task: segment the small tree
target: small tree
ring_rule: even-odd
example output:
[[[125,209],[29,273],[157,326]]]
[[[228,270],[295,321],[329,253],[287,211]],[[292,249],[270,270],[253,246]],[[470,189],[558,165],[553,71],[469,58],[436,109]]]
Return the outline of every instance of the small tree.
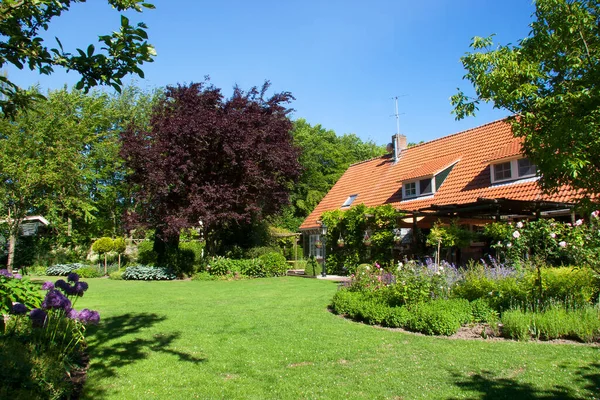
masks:
[[[112,238],[106,237],[102,237],[94,242],[92,246],[92,251],[93,251],[99,254],[104,254],[104,274],[107,275],[107,253],[114,249],[114,242]]]
[[[113,250],[118,253],[118,267],[120,271],[121,263],[121,256],[126,250],[127,245],[123,237],[118,237],[113,240]]]

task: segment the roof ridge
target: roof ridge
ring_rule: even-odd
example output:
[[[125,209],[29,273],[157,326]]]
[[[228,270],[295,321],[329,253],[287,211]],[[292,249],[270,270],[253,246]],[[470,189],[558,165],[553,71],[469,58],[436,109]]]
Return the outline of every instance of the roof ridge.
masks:
[[[470,132],[471,131],[478,130],[487,126],[500,122],[508,120],[510,116],[492,121],[476,127],[471,128],[434,139],[427,142],[420,143],[410,147],[405,150],[416,148],[420,147],[425,145],[452,137]]]

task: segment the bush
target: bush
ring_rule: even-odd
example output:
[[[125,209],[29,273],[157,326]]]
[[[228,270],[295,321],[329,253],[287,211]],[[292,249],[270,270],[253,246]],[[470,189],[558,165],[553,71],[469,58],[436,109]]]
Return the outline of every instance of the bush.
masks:
[[[588,305],[578,309],[568,309],[561,306],[553,307],[541,312],[537,312],[517,310],[512,310],[505,312],[502,316],[502,321],[503,325],[502,332],[505,337],[518,340],[528,340],[532,337],[543,340],[549,340],[563,338],[570,338],[586,342],[591,342],[600,338],[600,308]]]
[[[240,260],[236,260],[228,258],[218,256],[213,258],[213,260],[209,262],[208,266],[206,268],[208,272],[212,275],[217,276],[225,276],[230,274],[241,273],[241,265]]]
[[[473,320],[473,322],[477,322],[482,323],[487,322],[492,323],[498,321],[498,313],[490,307],[486,300],[480,298],[475,300],[471,304],[471,309]]]
[[[440,299],[425,303],[415,304],[409,308],[413,316],[408,322],[408,329],[430,335],[444,335],[448,336],[456,333],[461,326],[472,320],[470,303],[464,299],[457,299],[447,300]]]
[[[199,272],[195,273],[192,277],[192,280],[197,281],[212,281],[220,279],[216,276],[214,276],[205,271],[201,271],[203,272]]]
[[[46,267],[39,265],[35,265],[33,266],[28,268],[28,272],[30,275],[37,276],[41,276],[46,275]]]
[[[154,245],[152,241],[144,241],[139,243],[137,247],[138,254],[137,257],[137,262],[143,265],[147,265],[152,266],[156,264],[158,255],[153,249]]]
[[[113,250],[114,246],[114,242],[112,238],[108,237],[103,237],[99,239],[98,239],[93,243],[92,247],[92,251],[101,254],[107,253]]]
[[[161,267],[156,267],[139,265],[137,266],[127,267],[124,273],[122,274],[122,278],[126,280],[172,280],[176,278],[176,275],[172,271],[167,268]]]
[[[93,267],[84,267],[74,270],[73,272],[77,273],[81,278],[97,278],[103,275],[95,268]]]
[[[266,273],[264,269],[262,264],[256,259],[245,259],[243,260],[238,260],[240,264],[239,265],[240,270],[241,274],[248,277],[257,278],[265,277]]]
[[[255,247],[248,249],[245,253],[245,257],[250,259],[254,258],[258,258],[262,256],[263,255],[270,253],[277,253],[282,254],[282,250],[278,247],[271,247],[266,246],[262,247]]]
[[[203,255],[203,250],[205,246],[204,242],[196,241],[191,241],[187,242],[180,242],[179,249],[187,252],[187,254],[193,254],[193,257],[190,257],[191,265],[191,269],[195,271],[199,270],[202,263]]]
[[[123,280],[123,271],[117,270],[118,271],[111,272],[109,275],[109,279],[116,280]]]
[[[317,276],[321,274],[322,272],[322,264],[318,263],[313,256],[306,263],[305,270],[305,274],[311,276]]]
[[[260,262],[267,277],[280,276],[286,275],[288,268],[287,260],[285,258],[281,253],[275,252],[270,252],[263,255],[259,257],[259,262]]]
[[[336,314],[345,315],[352,317],[356,314],[356,310],[358,309],[358,305],[360,301],[363,296],[360,292],[354,292],[347,290],[338,290],[334,295],[330,307]]]
[[[383,325],[388,327],[395,328],[402,328],[408,326],[412,317],[411,312],[404,306],[400,307],[390,307],[387,315],[383,322]]]
[[[71,264],[58,264],[51,266],[46,269],[46,275],[53,276],[66,276],[70,273],[78,269],[83,268],[88,266],[81,263],[73,263]]]
[[[10,274],[5,269],[0,271],[0,327],[4,322],[2,315],[11,313],[13,302],[21,303],[29,309],[36,308],[41,304],[42,298],[38,286],[32,283],[26,278],[19,278],[19,276]]]

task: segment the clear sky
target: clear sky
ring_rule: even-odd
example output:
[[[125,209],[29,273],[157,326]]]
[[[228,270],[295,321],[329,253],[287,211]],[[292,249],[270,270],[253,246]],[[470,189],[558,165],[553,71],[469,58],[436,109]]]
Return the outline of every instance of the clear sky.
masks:
[[[531,0],[373,0],[369,1],[347,0],[282,0],[232,1],[149,0],[157,9],[127,14],[133,22],[144,21],[148,26],[149,41],[155,46],[158,54],[154,63],[143,66],[147,78],[136,82],[143,88],[153,88],[172,84],[202,81],[206,74],[228,97],[234,84],[246,89],[270,80],[274,91],[290,91],[295,97],[293,118],[305,118],[310,124],[318,124],[339,134],[354,133],[363,139],[386,145],[396,129],[393,96],[399,96],[400,130],[411,142],[426,141],[480,125],[507,116],[506,112],[483,107],[477,117],[455,122],[449,98],[458,88],[470,89],[468,82],[461,80],[464,73],[459,58],[467,52],[472,37],[496,34],[496,41],[503,44],[514,43],[528,34],[533,8]],[[68,52],[97,42],[97,36],[118,29],[120,21],[118,12],[110,8],[105,0],[89,0],[88,4],[74,4],[71,10],[52,22],[48,37],[58,36]],[[42,89],[53,89],[75,84],[77,74],[60,72],[48,77],[29,71],[20,71],[8,68],[9,77],[22,86],[39,83]],[[47,39],[48,45],[55,45],[54,39]]]

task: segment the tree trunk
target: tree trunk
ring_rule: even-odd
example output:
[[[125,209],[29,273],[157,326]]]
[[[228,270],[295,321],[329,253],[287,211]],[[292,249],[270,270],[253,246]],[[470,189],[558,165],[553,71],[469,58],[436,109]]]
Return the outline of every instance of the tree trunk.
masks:
[[[16,235],[15,233],[11,233],[9,237],[8,256],[7,269],[10,274],[13,270],[14,258],[16,243]]]
[[[106,277],[107,273],[107,252],[105,252],[104,255],[104,274]]]
[[[120,272],[121,262],[121,253],[119,253],[118,256],[118,269]]]

